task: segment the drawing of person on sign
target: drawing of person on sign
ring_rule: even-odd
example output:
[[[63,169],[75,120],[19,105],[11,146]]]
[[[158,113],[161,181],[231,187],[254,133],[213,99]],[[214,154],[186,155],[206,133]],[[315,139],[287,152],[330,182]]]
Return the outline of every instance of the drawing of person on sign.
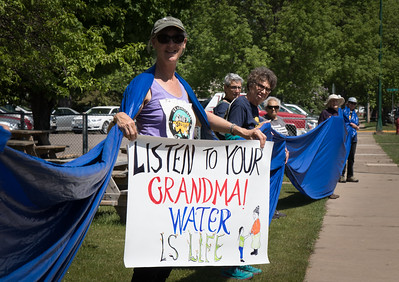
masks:
[[[251,230],[252,238],[252,242],[251,246],[254,250],[251,253],[251,255],[256,255],[258,254],[258,250],[260,247],[260,229],[259,210],[259,206],[258,206],[254,209],[253,214],[254,222]]]
[[[240,262],[245,262],[243,258],[244,249],[244,245],[245,241],[249,236],[249,233],[248,235],[244,235],[244,228],[242,225],[239,230],[239,246],[240,258]]]

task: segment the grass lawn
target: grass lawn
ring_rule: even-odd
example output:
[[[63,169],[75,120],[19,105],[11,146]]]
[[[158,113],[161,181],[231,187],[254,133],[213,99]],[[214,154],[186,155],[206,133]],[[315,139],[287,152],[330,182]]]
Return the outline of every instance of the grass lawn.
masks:
[[[325,211],[325,199],[315,201],[301,194],[290,184],[283,184],[278,205],[278,210],[287,214],[287,217],[282,218],[272,221],[269,231],[269,259],[271,263],[266,265],[258,265],[264,272],[254,277],[251,281],[303,281],[308,264],[309,257],[312,251],[320,230]],[[85,239],[78,253],[65,276],[63,281],[130,281],[133,270],[124,268],[123,261],[125,226],[119,222],[119,218],[113,207],[100,207]],[[229,280],[220,275],[221,267],[198,267],[196,268],[175,268],[167,281],[224,281]]]
[[[399,164],[399,136],[394,133],[384,133],[382,134],[375,134],[373,135],[376,141],[393,161],[397,164]]]
[[[361,131],[365,131],[363,130],[370,131],[376,131],[376,122],[373,122],[367,123],[361,120],[360,119],[361,125]],[[390,124],[388,123],[385,125],[383,125],[382,130],[385,131],[391,131],[396,130],[396,128],[394,124]]]

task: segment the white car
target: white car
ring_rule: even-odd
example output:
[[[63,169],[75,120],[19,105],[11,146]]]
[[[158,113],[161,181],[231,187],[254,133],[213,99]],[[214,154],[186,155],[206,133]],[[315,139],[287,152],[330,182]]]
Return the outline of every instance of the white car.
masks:
[[[80,115],[80,113],[73,109],[66,107],[60,107],[56,109],[52,112],[52,113],[50,121],[50,128],[57,131],[71,131],[72,129],[72,122],[74,118],[78,115]]]
[[[114,115],[119,112],[119,106],[97,106],[99,107],[94,107],[88,110],[85,114],[87,114],[87,127],[88,131],[99,131],[103,134],[107,134],[108,127],[112,120]],[[82,115],[75,117],[72,122],[72,128],[73,132],[78,133],[82,132],[83,128]]]

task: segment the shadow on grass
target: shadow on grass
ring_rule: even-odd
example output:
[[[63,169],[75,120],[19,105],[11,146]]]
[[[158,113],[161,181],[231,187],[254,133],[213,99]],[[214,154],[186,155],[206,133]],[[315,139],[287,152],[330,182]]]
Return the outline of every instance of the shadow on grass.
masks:
[[[116,212],[114,207],[106,206],[100,206],[96,213],[94,217],[94,220],[98,222],[106,223],[114,225],[124,225],[124,223],[121,223],[120,219]]]
[[[212,282],[213,281],[225,281],[229,280],[229,279],[221,275],[222,270],[222,267],[218,267],[216,266],[214,267],[204,267],[190,268],[193,272],[189,275],[185,277],[180,279],[174,280],[173,281],[185,282],[202,281]],[[181,269],[184,270],[184,268]]]
[[[313,203],[318,200],[311,199],[310,197],[304,195],[298,191],[289,191],[285,192],[285,194],[289,194],[289,196],[282,198],[278,199],[277,209],[283,209],[283,210],[295,208],[308,205]]]

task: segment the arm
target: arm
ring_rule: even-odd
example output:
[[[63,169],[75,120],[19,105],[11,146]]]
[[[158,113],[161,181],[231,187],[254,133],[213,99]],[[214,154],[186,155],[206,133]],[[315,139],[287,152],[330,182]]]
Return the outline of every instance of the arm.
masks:
[[[359,126],[354,123],[350,123],[350,126],[356,130],[359,130]]]
[[[359,130],[359,119],[355,110],[353,112],[353,117],[352,121],[351,126],[357,130]],[[352,124],[353,122],[353,126]]]
[[[266,136],[258,129],[247,130],[232,123],[211,113],[207,112],[206,114],[212,130],[217,131],[223,133],[229,133],[233,135],[237,135],[243,138],[248,140],[252,140],[256,139],[260,140],[260,146],[263,148],[265,144],[266,138]]]
[[[7,125],[3,124],[0,124],[1,127],[8,131],[10,131],[10,129]]]

